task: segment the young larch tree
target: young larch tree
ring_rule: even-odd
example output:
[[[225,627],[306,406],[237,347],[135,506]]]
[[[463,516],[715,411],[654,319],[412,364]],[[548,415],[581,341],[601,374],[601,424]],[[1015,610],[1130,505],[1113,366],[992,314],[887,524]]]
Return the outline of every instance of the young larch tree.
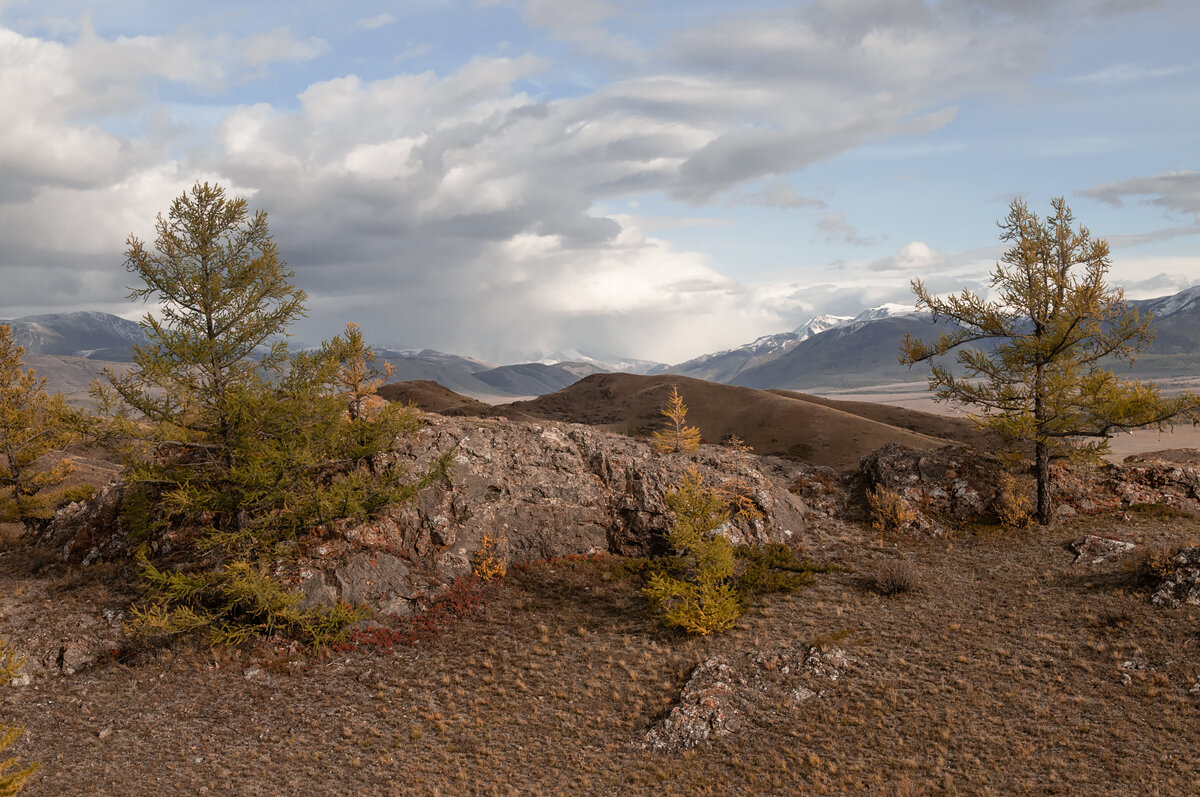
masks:
[[[1114,432],[1168,422],[1182,415],[1196,413],[1200,398],[1191,392],[1167,398],[1154,385],[1120,377],[1109,367],[1114,360],[1132,362],[1153,339],[1152,320],[1124,301],[1123,292],[1105,282],[1110,266],[1108,243],[1094,238],[1085,227],[1074,228],[1074,216],[1062,197],[1052,199],[1053,213],[1042,220],[1019,199],[1012,202],[1007,218],[1000,223],[1001,239],[1012,244],[990,275],[994,298],[986,299],[969,290],[943,298],[933,295],[919,278],[912,282],[918,308],[928,308],[934,319],[947,318],[955,324],[930,344],[905,336],[900,362],[909,366],[955,352],[958,373],[941,363],[933,363],[929,384],[939,400],[978,410],[973,416],[977,423],[1016,443],[1033,444],[1037,490],[1036,517],[1043,526],[1052,520],[1050,460],[1065,457],[1097,460],[1107,449],[1107,441]],[[985,341],[990,347],[970,346]]]

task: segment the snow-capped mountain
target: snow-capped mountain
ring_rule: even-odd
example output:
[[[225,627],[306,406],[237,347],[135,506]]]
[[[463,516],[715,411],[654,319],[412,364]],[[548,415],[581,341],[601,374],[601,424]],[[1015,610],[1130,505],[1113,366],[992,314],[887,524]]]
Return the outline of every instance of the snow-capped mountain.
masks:
[[[897,304],[880,304],[853,316],[818,315],[792,331],[759,337],[754,341],[736,348],[704,355],[666,369],[667,373],[674,373],[714,381],[741,384],[742,375],[788,356],[796,349],[812,340],[832,334],[846,334],[866,324],[883,319],[915,315],[915,307]]]
[[[1164,319],[1177,314],[1191,310],[1200,310],[1200,284],[1183,290],[1173,295],[1151,299],[1131,301],[1130,303],[1139,308],[1143,312],[1151,312],[1156,320]]]
[[[823,314],[815,317],[795,329],[792,334],[797,335],[797,342],[802,341],[827,330],[853,320],[854,317]]]
[[[899,316],[912,315],[917,313],[915,306],[895,303],[884,303],[867,309],[850,319],[846,324],[852,324]]]
[[[16,343],[24,348],[27,355],[49,355],[72,356],[111,361],[130,361],[130,346],[146,341],[143,331],[137,323],[111,314],[93,311],[34,315],[11,320],[0,320],[0,324],[9,326]]]
[[[652,373],[663,368],[664,364],[659,362],[625,357],[608,353],[586,353],[577,349],[558,350],[548,355],[534,357],[529,361],[546,365],[564,365],[583,364],[592,368],[592,372],[616,372],[640,374]]]

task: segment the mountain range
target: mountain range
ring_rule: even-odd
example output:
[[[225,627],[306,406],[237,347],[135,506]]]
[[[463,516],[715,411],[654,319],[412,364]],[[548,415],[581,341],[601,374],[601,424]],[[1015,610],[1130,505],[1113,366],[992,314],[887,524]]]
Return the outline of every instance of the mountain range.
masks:
[[[822,391],[919,380],[927,374],[924,367],[909,369],[898,363],[900,344],[906,334],[930,340],[949,322],[943,318],[935,325],[930,316],[903,305],[887,304],[870,308],[853,317],[820,315],[791,331],[765,336],[739,347],[705,355],[674,365],[608,355],[589,355],[577,351],[557,352],[536,362],[503,365],[428,349],[376,348],[377,357],[393,366],[392,381],[430,380],[460,394],[491,402],[554,393],[592,374],[610,372],[675,375],[753,388]],[[77,382],[103,362],[129,363],[131,345],[146,340],[138,324],[106,313],[86,311],[32,316],[0,322],[11,326],[16,341],[41,362],[40,372],[50,365],[56,374],[79,370]],[[1153,314],[1157,340],[1134,365],[1118,364],[1121,371],[1144,379],[1200,375],[1200,285],[1166,297],[1128,302],[1141,312]]]

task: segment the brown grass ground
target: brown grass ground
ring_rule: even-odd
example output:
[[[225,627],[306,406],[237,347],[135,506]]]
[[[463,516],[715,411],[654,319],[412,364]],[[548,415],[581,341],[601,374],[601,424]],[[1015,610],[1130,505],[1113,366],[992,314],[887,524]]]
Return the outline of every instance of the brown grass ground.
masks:
[[[850,525],[830,548],[812,554],[849,565],[856,572],[825,574],[809,590],[768,598],[727,635],[699,640],[666,633],[645,615],[636,579],[615,575],[610,562],[559,562],[512,573],[476,619],[458,621],[438,640],[417,648],[359,649],[317,657],[297,656],[269,646],[234,652],[181,644],[153,655],[3,690],[0,717],[27,725],[15,752],[43,763],[27,795],[187,793],[276,794],[767,794],[805,790],[835,794],[1195,794],[1199,789],[1200,695],[1188,691],[1200,678],[1200,608],[1155,609],[1121,563],[1077,568],[1065,544],[1081,532],[1097,532],[1146,543],[1200,537],[1200,520],[1137,514],[1080,519],[1050,530],[961,532],[944,539],[882,539],[868,529]],[[644,751],[637,745],[646,730],[672,704],[691,666],[714,654],[834,640],[862,661],[824,697],[801,705],[767,707],[750,716],[739,733],[678,757]],[[92,573],[29,576],[26,552],[14,550],[0,558],[0,590],[27,598],[5,601],[4,633],[13,636],[32,619],[69,635],[71,612],[99,609],[121,598]],[[920,573],[917,591],[885,599],[868,588],[869,575],[881,563],[902,556]]]

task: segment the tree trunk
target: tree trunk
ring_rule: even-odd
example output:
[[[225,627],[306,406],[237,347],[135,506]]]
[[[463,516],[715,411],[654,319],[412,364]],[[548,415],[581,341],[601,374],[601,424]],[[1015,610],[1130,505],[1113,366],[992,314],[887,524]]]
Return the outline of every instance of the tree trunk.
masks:
[[[1036,479],[1037,487],[1037,517],[1040,525],[1049,525],[1051,518],[1050,478],[1049,459],[1050,451],[1043,435],[1046,416],[1045,399],[1044,365],[1040,363],[1035,366],[1034,390],[1035,446]]]
[[[1036,478],[1037,486],[1037,517],[1040,525],[1049,525],[1051,518],[1049,453],[1047,444],[1038,440],[1035,444]]]

